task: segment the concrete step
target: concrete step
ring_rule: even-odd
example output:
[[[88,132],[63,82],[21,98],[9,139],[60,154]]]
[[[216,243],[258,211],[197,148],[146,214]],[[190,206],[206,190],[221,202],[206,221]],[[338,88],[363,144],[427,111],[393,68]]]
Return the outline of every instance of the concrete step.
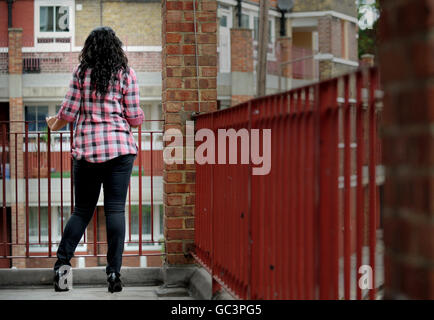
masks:
[[[72,290],[65,292],[55,292],[52,286],[41,286],[14,288],[0,289],[0,300],[169,300],[173,299],[180,300],[193,300],[195,299],[187,294],[174,296],[159,296],[156,292],[160,286],[125,286],[121,292],[113,293],[109,293],[106,286],[98,286],[73,286]]]
[[[12,287],[29,286],[52,285],[53,277],[53,270],[46,268],[25,268],[23,269],[0,269],[0,288]],[[145,268],[135,267],[124,267],[121,271],[121,279],[125,285],[133,285],[150,286],[161,285],[163,282],[163,277],[161,268],[157,267],[149,267]],[[73,285],[105,285],[107,276],[104,267],[91,267],[87,268],[72,268],[73,281]]]
[[[53,270],[46,268],[0,269],[0,300],[5,299],[106,299],[130,299],[170,299],[233,299],[228,295],[219,295],[212,298],[211,289],[211,277],[206,270],[201,267],[191,266],[157,267],[122,267],[121,272],[121,279],[124,285],[124,290],[120,293],[108,294],[105,267],[72,268],[72,291],[56,293],[53,288]]]

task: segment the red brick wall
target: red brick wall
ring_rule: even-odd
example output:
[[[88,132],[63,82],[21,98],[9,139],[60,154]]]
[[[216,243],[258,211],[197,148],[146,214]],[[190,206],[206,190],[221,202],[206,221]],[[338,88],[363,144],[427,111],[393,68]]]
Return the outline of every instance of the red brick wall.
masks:
[[[22,74],[22,29],[17,29],[9,29],[9,43],[8,54],[9,60],[8,64],[9,74]]]
[[[269,3],[269,8],[277,8],[277,0],[270,0]],[[256,3],[259,7],[259,0],[250,0],[250,2]]]
[[[230,30],[231,46],[231,71],[242,72],[253,72],[253,51],[252,30],[250,29],[234,28]]]
[[[279,51],[278,58],[277,56],[279,62],[282,63],[287,62],[292,60],[292,39],[289,37],[283,37],[278,39],[278,44],[279,48],[278,53]],[[292,77],[292,64],[287,64],[282,67],[282,76],[284,77],[288,77],[288,78]]]
[[[185,136],[185,120],[190,119],[192,111],[198,111],[198,102],[200,97],[201,105],[201,111],[208,111],[217,109],[217,92],[216,87],[217,65],[217,50],[216,46],[217,34],[217,2],[206,0],[196,1],[197,35],[197,44],[199,72],[199,84],[197,83],[195,61],[195,43],[193,13],[193,1],[182,1],[162,0],[162,77],[163,81],[162,92],[163,115],[165,120],[165,129],[174,128],[180,129]],[[165,164],[163,181],[164,189],[164,206],[166,263],[171,265],[178,264],[193,263],[192,257],[187,254],[194,242],[194,220],[195,164]]]
[[[20,0],[18,1],[14,1],[12,8],[12,27],[17,28],[22,28],[23,32],[24,46],[33,46],[34,40],[33,41],[34,31],[34,0]],[[8,7],[6,1],[0,1],[0,47],[7,47],[8,31]]]
[[[7,46],[8,36],[8,14],[7,5],[6,1],[0,1],[0,47],[5,47]]]
[[[80,52],[39,52],[37,53],[24,53],[22,58],[40,58],[40,67],[42,73],[72,72],[73,67],[79,63],[78,58]],[[127,52],[127,56],[129,60],[129,65],[134,68],[138,72],[161,72],[161,52]]]
[[[434,122],[434,97],[431,80],[434,73],[433,53],[434,41],[431,36],[434,25],[434,2],[427,0],[381,0],[382,11],[380,21],[379,62],[385,96],[382,128],[383,138],[383,152],[386,169],[384,231],[386,252],[385,263],[385,286],[386,298],[434,299],[434,181],[432,173],[434,169],[434,143],[432,129]]]
[[[14,1],[12,15],[13,27],[18,27],[23,29],[23,47],[33,47],[34,43],[34,0],[22,0],[18,1]]]

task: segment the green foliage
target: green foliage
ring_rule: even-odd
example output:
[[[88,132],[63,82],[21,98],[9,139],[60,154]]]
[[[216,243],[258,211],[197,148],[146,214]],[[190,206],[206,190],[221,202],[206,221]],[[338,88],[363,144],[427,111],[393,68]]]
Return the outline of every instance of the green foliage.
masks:
[[[46,127],[44,131],[45,133],[41,135],[40,136],[40,141],[42,142],[46,142],[44,143],[48,142],[48,127]]]
[[[359,58],[364,54],[370,54],[377,55],[377,41],[378,41],[377,37],[378,23],[379,19],[376,19],[371,27],[365,28],[363,29],[359,27],[358,38],[358,50]],[[380,9],[379,0],[375,0],[374,2],[370,3],[366,0],[360,0],[357,2],[358,6],[358,18],[360,22],[363,17],[364,12],[363,9],[367,6],[379,15],[380,15]]]

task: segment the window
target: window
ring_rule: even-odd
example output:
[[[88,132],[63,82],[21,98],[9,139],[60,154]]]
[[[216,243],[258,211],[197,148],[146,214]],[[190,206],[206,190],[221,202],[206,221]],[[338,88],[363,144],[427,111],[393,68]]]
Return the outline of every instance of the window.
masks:
[[[69,6],[42,6],[39,7],[40,17],[39,23],[40,21],[39,32],[69,32]]]
[[[29,236],[33,239],[31,239],[33,243],[39,240],[39,233],[42,241],[48,241],[48,208],[41,206],[39,211],[37,207],[29,207]],[[40,229],[40,234],[39,232]]]
[[[163,205],[159,204],[154,206],[154,216],[153,223],[154,227],[153,231],[154,235],[154,240],[158,240],[159,236],[162,236],[164,231],[163,224]],[[151,216],[151,205],[142,205],[142,235],[143,239],[151,239],[151,229],[152,225]],[[139,236],[139,205],[131,205],[131,238],[137,240]],[[125,211],[127,219],[129,218],[129,210],[127,206]],[[127,221],[127,230],[129,230],[129,224]]]
[[[75,18],[75,12],[74,8],[75,4],[75,0],[39,0],[34,2],[34,25],[35,47],[39,50],[50,52],[64,52],[69,51],[75,46],[74,41],[74,36],[75,26],[74,22]]]
[[[42,252],[47,252],[48,246],[47,244],[48,240],[49,222],[48,217],[48,207],[41,205],[39,209],[36,205],[29,207],[29,240],[31,244],[30,249],[31,251]],[[53,251],[57,250],[58,243],[60,242],[62,233],[61,230],[62,225],[61,224],[62,215],[60,206],[51,206],[51,233],[52,249]],[[64,229],[71,214],[71,206],[63,206],[63,227]],[[83,236],[78,245],[78,249],[82,250],[86,247],[82,242],[84,238]]]
[[[246,14],[242,14],[241,17],[241,28],[251,28],[250,23],[250,19],[249,15]]]
[[[164,233],[164,216],[163,205],[160,205],[159,207],[160,211],[159,216],[160,214],[160,235],[163,235]]]
[[[142,205],[142,235],[150,235],[151,233],[151,207],[148,205]],[[139,235],[139,206],[137,205],[132,205],[131,208],[131,234],[134,235]]]
[[[253,16],[253,26],[254,36],[254,40],[257,41],[259,40],[259,18],[255,16],[254,18]],[[268,33],[268,43],[271,44],[273,43],[273,34],[274,30],[273,29],[273,25],[272,20],[269,20]]]
[[[57,226],[56,231],[57,229],[57,236],[59,240],[61,237],[62,221],[63,220],[63,229],[64,229],[69,218],[71,214],[71,207],[69,206],[63,206],[63,219],[62,219],[62,215],[61,211],[62,209],[59,205],[58,209],[57,220]]]
[[[254,19],[254,40],[257,41],[258,41],[259,37],[259,18],[255,16]]]
[[[227,27],[227,16],[223,15],[224,16],[221,16],[219,20],[220,24],[220,26],[225,27]]]
[[[45,131],[47,127],[46,120],[45,120],[48,115],[48,106],[26,106],[25,109],[25,121],[29,121],[28,127],[30,132],[31,131]]]

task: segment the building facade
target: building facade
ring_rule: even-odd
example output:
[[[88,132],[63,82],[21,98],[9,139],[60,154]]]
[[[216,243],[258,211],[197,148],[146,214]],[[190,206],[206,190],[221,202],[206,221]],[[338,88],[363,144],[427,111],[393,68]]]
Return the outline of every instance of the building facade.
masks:
[[[137,159],[133,173],[127,209],[127,239],[132,243],[126,244],[125,253],[137,254],[138,250],[139,226],[139,201],[142,205],[142,239],[152,241],[142,246],[142,256],[124,258],[124,265],[137,266],[159,266],[162,260],[159,254],[164,247],[157,242],[163,238],[163,198],[162,133],[163,123],[161,106],[162,86],[162,39],[161,2],[157,0],[16,0],[10,3],[0,0],[0,121],[6,121],[9,132],[24,132],[24,124],[15,121],[29,121],[27,152],[25,148],[23,133],[4,141],[8,152],[8,165],[4,175],[8,179],[6,188],[8,215],[7,223],[8,237],[25,243],[27,234],[31,242],[40,243],[29,248],[32,255],[45,254],[48,248],[48,233],[53,243],[60,240],[61,230],[71,211],[71,189],[69,176],[59,174],[70,170],[69,151],[70,142],[68,129],[52,135],[50,166],[47,170],[46,145],[40,140],[46,130],[45,117],[57,113],[68,86],[72,69],[78,62],[79,53],[88,34],[95,26],[106,25],[112,27],[122,41],[131,66],[136,70],[139,82],[141,105],[147,119],[160,121],[146,121],[142,127],[141,146],[143,158],[142,178],[139,182]],[[280,37],[280,14],[276,1],[271,0],[269,14],[269,34],[267,64],[267,94],[289,89],[350,71],[358,66],[357,47],[357,16],[355,0],[296,0],[292,12],[286,14],[286,36]],[[218,0],[218,12],[217,48],[218,54],[217,99],[219,108],[225,108],[255,96],[259,18],[259,1],[246,1]],[[85,240],[90,243],[80,245],[76,253],[84,257],[74,258],[73,266],[87,266],[106,265],[103,257],[92,256],[95,251],[92,241],[105,241],[103,200],[102,190],[97,209],[96,227],[89,226]],[[3,259],[4,266],[29,267],[50,267],[53,261],[47,258]],[[26,255],[26,247],[11,248],[11,255]],[[28,200],[23,182],[26,173],[29,179]],[[15,183],[19,191],[17,199],[14,192]],[[106,249],[97,244],[99,254]],[[54,253],[58,246],[53,244],[50,248]],[[16,170],[18,179],[11,179]],[[51,188],[50,197],[47,193],[49,183]],[[29,171],[25,173],[25,158]],[[151,169],[150,156],[154,159]],[[40,159],[37,150],[42,150]],[[28,219],[26,232],[26,211]]]

